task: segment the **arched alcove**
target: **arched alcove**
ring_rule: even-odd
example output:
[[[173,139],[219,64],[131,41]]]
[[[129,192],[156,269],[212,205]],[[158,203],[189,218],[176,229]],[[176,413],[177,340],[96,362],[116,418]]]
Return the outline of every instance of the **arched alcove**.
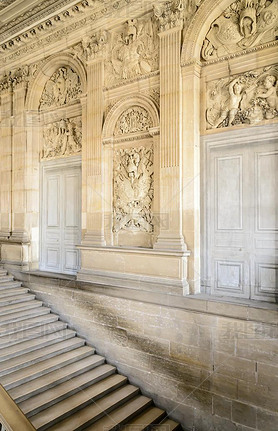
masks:
[[[200,60],[200,56],[204,39],[213,21],[219,17],[233,2],[233,0],[204,0],[196,13],[189,26],[185,34],[181,57],[181,64],[183,65],[192,61],[196,60]]]
[[[75,58],[70,54],[56,54],[48,58],[46,62],[42,66],[37,73],[31,86],[28,92],[26,102],[26,110],[32,110],[37,111],[39,108],[40,100],[44,89],[47,82],[58,69],[64,66],[70,67],[80,78],[81,84],[82,93],[86,93],[87,83],[87,76],[85,68],[83,64],[79,60]]]
[[[158,109],[154,102],[149,98],[139,94],[130,97],[126,97],[120,100],[112,107],[107,116],[104,123],[103,132],[103,136],[104,140],[106,139],[113,138],[116,124],[121,115],[128,109],[134,106],[138,106],[147,111],[152,123],[152,127],[155,128],[159,126],[159,114]]]

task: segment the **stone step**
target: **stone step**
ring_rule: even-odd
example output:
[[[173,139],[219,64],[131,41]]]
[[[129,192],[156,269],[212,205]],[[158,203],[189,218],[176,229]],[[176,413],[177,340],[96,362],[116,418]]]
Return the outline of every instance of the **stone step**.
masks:
[[[1,313],[0,316],[0,327],[4,325],[9,323],[13,323],[21,321],[24,321],[31,317],[37,317],[41,315],[50,314],[51,311],[50,308],[40,306],[40,307],[24,310],[22,310],[3,315]]]
[[[40,337],[25,341],[5,348],[0,350],[0,362],[17,357],[30,352],[38,350],[50,345],[55,344],[68,339],[72,338],[76,336],[76,332],[70,329],[66,329],[60,330],[61,325],[66,328],[67,325],[63,322],[58,321],[54,324],[57,325],[57,332],[53,326],[54,331],[49,333],[48,335],[44,335]]]
[[[139,389],[131,385],[126,385],[121,388],[116,390],[102,398],[98,400],[98,402],[92,405],[90,405],[79,411],[55,425],[50,427],[48,431],[80,431],[91,425],[104,416],[111,413],[110,412],[133,398],[138,395]],[[37,430],[41,431],[40,429]],[[31,420],[32,423],[32,417]]]
[[[91,405],[101,398],[117,389],[118,388],[126,384],[128,378],[115,374],[95,384],[90,386],[66,399],[52,406],[32,417],[30,419],[35,428],[40,431],[43,431],[54,425],[84,408],[87,406]]]
[[[7,289],[18,288],[22,286],[22,283],[17,281],[11,281],[1,284],[0,285],[0,292],[1,294],[2,290]]]
[[[14,304],[25,302],[35,299],[35,295],[33,294],[27,294],[25,295],[15,295],[5,298],[0,297],[0,309],[1,311],[2,307],[8,306]]]
[[[37,379],[28,382],[8,391],[10,395],[16,403],[19,403],[37,395],[45,391],[71,379],[97,367],[105,363],[105,358],[101,356],[95,354],[90,356],[86,358],[63,367],[54,371],[49,374],[39,377]]]
[[[8,297],[11,297],[11,299],[16,296],[23,295],[29,292],[29,290],[28,288],[20,287],[21,288],[5,289],[1,289],[1,300],[2,298],[4,299]]]
[[[17,312],[22,310],[26,310],[34,308],[40,307],[43,305],[42,301],[38,301],[38,300],[33,299],[28,301],[20,303],[16,303],[14,304],[1,307],[0,308],[0,316],[2,316],[6,314],[11,314],[9,313]]]
[[[165,419],[165,420],[160,423],[162,424],[156,425],[152,428],[153,430],[154,431],[166,431],[164,430],[171,431],[182,431],[180,424],[171,420],[172,419]]]
[[[56,404],[74,394],[81,391],[87,387],[100,381],[116,372],[116,368],[107,364],[100,365],[93,369],[75,377],[74,377],[69,380],[32,397],[20,403],[19,406],[24,413],[29,417],[33,416],[43,410]]]
[[[36,364],[45,360],[61,354],[75,349],[84,346],[86,340],[79,338],[75,337],[68,340],[63,341],[36,351],[21,355],[13,359],[7,361],[1,362],[0,377],[11,373],[19,369],[22,369],[32,365]]]
[[[0,278],[0,286],[3,283],[7,282],[15,280],[14,279],[14,277],[10,275],[2,275]]]
[[[58,321],[59,317],[60,316],[50,313],[47,314],[20,321],[14,323],[10,323],[4,324],[0,326],[0,347],[1,345],[1,338],[6,335],[10,334],[10,335],[14,334],[16,338],[19,332],[29,329],[41,326]]]
[[[36,365],[36,367],[30,366],[7,375],[0,378],[0,382],[6,390],[12,389],[18,386],[31,381],[37,378],[50,373],[60,368],[82,359],[94,354],[95,350],[88,346],[84,346],[73,351],[62,354],[50,359],[48,359]]]
[[[172,420],[168,419],[165,419],[161,424],[157,425],[156,424],[153,428],[152,427],[153,431],[166,431],[164,430],[171,431],[180,431],[182,430],[180,424],[177,423]]]
[[[126,423],[140,413],[148,408],[152,403],[151,399],[141,395],[139,395],[133,399],[122,406],[111,412],[106,416],[99,420],[95,423],[87,428],[85,429],[88,431],[110,431],[118,429],[122,425]]]
[[[0,276],[3,276],[7,275],[7,270],[3,269],[4,268],[0,268]]]
[[[121,428],[121,431],[150,431],[150,427],[154,424],[159,424],[163,419],[166,415],[166,412],[156,407],[150,407],[145,411],[137,416],[133,419],[128,421],[128,424],[127,424]]]
[[[17,334],[17,337],[12,337],[9,335],[0,338],[0,350],[13,345],[17,344],[36,338],[55,332],[60,331],[67,328],[67,323],[57,321],[52,323],[25,330]]]

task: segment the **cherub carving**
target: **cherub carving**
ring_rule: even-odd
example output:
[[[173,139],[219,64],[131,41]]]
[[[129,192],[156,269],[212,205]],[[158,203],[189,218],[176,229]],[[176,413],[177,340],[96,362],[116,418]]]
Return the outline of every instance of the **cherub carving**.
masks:
[[[219,81],[214,81],[208,85],[206,118],[209,125],[213,128],[231,126],[244,123],[251,124],[255,124],[265,119],[271,119],[278,116],[278,108],[277,85],[278,70],[276,66],[269,66],[258,72],[256,71],[247,72],[232,79],[223,79]]]
[[[46,126],[44,130],[44,145],[42,157],[43,159],[47,159],[57,157],[68,156],[72,154],[80,152],[82,148],[82,136],[80,127],[78,119],[71,120],[67,119],[61,119],[60,121]]]

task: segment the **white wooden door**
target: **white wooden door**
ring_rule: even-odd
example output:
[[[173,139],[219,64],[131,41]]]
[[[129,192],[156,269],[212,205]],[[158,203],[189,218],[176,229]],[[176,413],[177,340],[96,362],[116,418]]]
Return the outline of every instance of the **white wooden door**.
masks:
[[[79,267],[79,253],[75,246],[80,242],[81,236],[81,170],[80,166],[66,167],[68,166],[50,167],[44,166],[43,171],[42,180],[43,184],[42,191],[42,201],[41,252],[41,263],[40,268],[47,271],[70,274],[75,274]]]
[[[205,193],[207,197],[206,215],[207,253],[207,269],[206,279],[212,294],[235,296],[254,299],[275,301],[278,293],[278,142],[256,142],[236,146],[226,145],[212,147],[208,155],[207,189]]]

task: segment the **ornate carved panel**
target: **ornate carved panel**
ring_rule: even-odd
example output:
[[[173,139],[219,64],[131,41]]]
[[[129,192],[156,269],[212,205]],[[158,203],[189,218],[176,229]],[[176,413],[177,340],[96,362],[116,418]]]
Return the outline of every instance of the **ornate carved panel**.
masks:
[[[42,153],[42,159],[49,159],[68,156],[81,152],[82,148],[82,129],[81,116],[73,119],[62,119],[58,122],[46,125],[43,133],[44,145]]]
[[[278,113],[277,78],[278,78],[278,65],[264,68],[259,70],[247,72],[237,76],[213,81],[208,84],[207,93],[207,108],[206,112],[207,128],[218,128],[242,124],[257,124],[264,120],[277,119]]]
[[[209,31],[204,41],[202,51],[202,59],[207,60],[214,59],[259,45],[270,42],[275,40],[278,34],[277,26],[278,22],[278,0],[236,0],[213,22]]]
[[[158,21],[160,31],[166,31],[172,28],[177,27],[181,27],[189,23],[192,17],[197,10],[203,0],[172,0],[154,6],[154,12],[155,16]]]
[[[151,118],[147,110],[142,107],[138,106],[134,106],[123,112],[123,113],[118,120],[115,128],[114,135],[117,136],[126,134],[142,132],[147,131],[152,127],[153,127],[153,123]]]
[[[111,35],[110,54],[105,64],[106,72],[106,86],[112,85],[122,80],[134,78],[137,76],[148,74],[159,69],[159,41],[157,33],[157,26],[154,20],[150,17],[143,19],[131,19],[126,22],[121,30],[116,32]]]
[[[40,102],[40,108],[41,110],[53,107],[57,107],[65,105],[77,99],[81,92],[81,83],[80,78],[77,73],[67,66],[65,66],[58,69],[47,82],[44,89]]]
[[[114,159],[114,201],[113,205],[114,213],[114,223],[113,230],[116,234],[119,230],[138,231],[152,233],[154,228],[153,223],[152,207],[153,203],[154,193],[153,177],[154,173],[153,161],[154,153],[153,148],[138,147],[136,148],[120,149],[115,152]]]

